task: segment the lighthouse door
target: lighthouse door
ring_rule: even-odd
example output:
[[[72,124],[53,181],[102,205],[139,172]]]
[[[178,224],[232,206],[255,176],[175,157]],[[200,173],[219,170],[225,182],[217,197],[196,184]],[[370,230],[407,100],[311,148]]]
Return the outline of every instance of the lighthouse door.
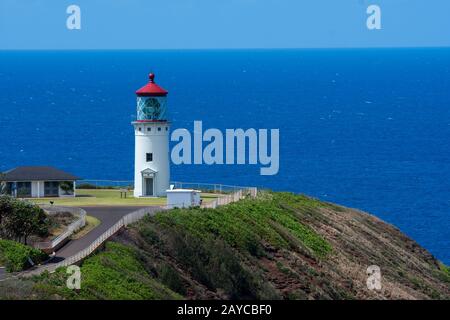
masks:
[[[146,178],[145,181],[145,195],[148,196],[152,196],[154,195],[153,184],[153,178]]]

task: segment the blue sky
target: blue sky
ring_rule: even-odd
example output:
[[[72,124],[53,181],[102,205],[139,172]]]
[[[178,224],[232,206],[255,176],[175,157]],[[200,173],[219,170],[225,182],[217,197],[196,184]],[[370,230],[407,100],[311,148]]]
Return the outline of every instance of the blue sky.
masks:
[[[69,0],[0,0],[0,49],[175,49],[218,48],[262,48],[393,47],[450,46],[450,0],[444,0]],[[366,26],[366,8],[372,4],[380,5],[382,12],[382,29],[369,31]],[[67,6],[75,4],[81,7],[81,30],[70,30],[66,28]]]

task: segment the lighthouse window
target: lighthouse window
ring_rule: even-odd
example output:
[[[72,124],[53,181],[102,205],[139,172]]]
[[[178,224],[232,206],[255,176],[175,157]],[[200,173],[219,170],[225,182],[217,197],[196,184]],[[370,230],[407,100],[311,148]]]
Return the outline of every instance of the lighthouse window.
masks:
[[[151,127],[148,127],[147,130],[149,133],[151,131]]]
[[[146,161],[148,162],[152,162],[153,160],[153,154],[151,153],[147,153],[146,156]]]
[[[168,131],[168,127],[165,127],[165,130]]]
[[[141,131],[141,127],[140,128],[139,126],[138,131]]]
[[[158,131],[161,131],[161,127],[158,127]]]

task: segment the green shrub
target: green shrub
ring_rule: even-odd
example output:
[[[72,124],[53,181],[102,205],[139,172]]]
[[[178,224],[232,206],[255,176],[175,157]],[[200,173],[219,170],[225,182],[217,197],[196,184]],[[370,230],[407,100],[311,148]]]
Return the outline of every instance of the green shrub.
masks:
[[[450,267],[445,265],[441,263],[440,266],[441,272],[442,270],[442,274],[441,278],[445,281],[449,283],[450,283]]]
[[[163,264],[158,271],[158,279],[165,285],[172,290],[184,296],[186,295],[187,291],[183,282],[183,280],[176,270],[169,265],[167,264]]]
[[[34,284],[34,293],[41,299],[102,300],[144,300],[179,299],[183,297],[173,291],[159,279],[157,279],[145,269],[144,265],[137,251],[130,247],[114,242],[107,242],[104,250],[86,259],[81,265],[81,273],[82,281],[80,290],[71,290],[67,288],[66,281],[69,276],[66,272],[66,268],[59,268],[56,272],[51,274],[47,273],[42,274],[33,278]],[[171,276],[167,274],[165,276],[169,282],[173,280],[168,280]],[[171,283],[175,286],[175,281]]]
[[[151,216],[138,224],[139,233],[147,243],[155,247],[160,254],[168,255],[184,270],[188,273],[189,277],[200,283],[210,290],[223,292],[228,297],[232,299],[251,299],[278,298],[277,293],[263,285],[262,275],[253,273],[242,262],[243,256],[222,239],[211,236],[206,236],[201,239],[191,234],[178,225],[165,225],[159,224]],[[163,272],[158,271],[158,279],[174,291],[184,295],[187,290],[186,286],[179,277],[173,274],[173,268],[163,265],[158,270],[169,268]]]
[[[23,240],[26,245],[28,237],[33,235],[42,236],[47,236],[49,231],[49,222],[48,215],[38,206],[30,202],[16,199],[8,196],[0,196],[0,238],[21,241]]]
[[[5,265],[7,272],[16,272],[24,270],[32,266],[29,261],[29,258],[36,264],[40,263],[45,260],[48,256],[40,250],[32,248],[28,246],[23,245],[17,242],[9,240],[0,240],[0,265]]]

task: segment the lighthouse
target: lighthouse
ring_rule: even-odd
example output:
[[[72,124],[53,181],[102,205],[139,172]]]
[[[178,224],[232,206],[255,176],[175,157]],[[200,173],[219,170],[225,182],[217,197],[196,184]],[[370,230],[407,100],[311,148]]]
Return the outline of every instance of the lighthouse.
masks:
[[[136,91],[137,99],[137,120],[132,122],[135,133],[135,174],[134,197],[153,197],[166,195],[166,190],[169,189],[170,174],[169,151],[169,130],[170,124],[167,118],[166,108],[167,104],[167,91],[155,83],[155,74],[150,74],[148,83],[143,87]]]

